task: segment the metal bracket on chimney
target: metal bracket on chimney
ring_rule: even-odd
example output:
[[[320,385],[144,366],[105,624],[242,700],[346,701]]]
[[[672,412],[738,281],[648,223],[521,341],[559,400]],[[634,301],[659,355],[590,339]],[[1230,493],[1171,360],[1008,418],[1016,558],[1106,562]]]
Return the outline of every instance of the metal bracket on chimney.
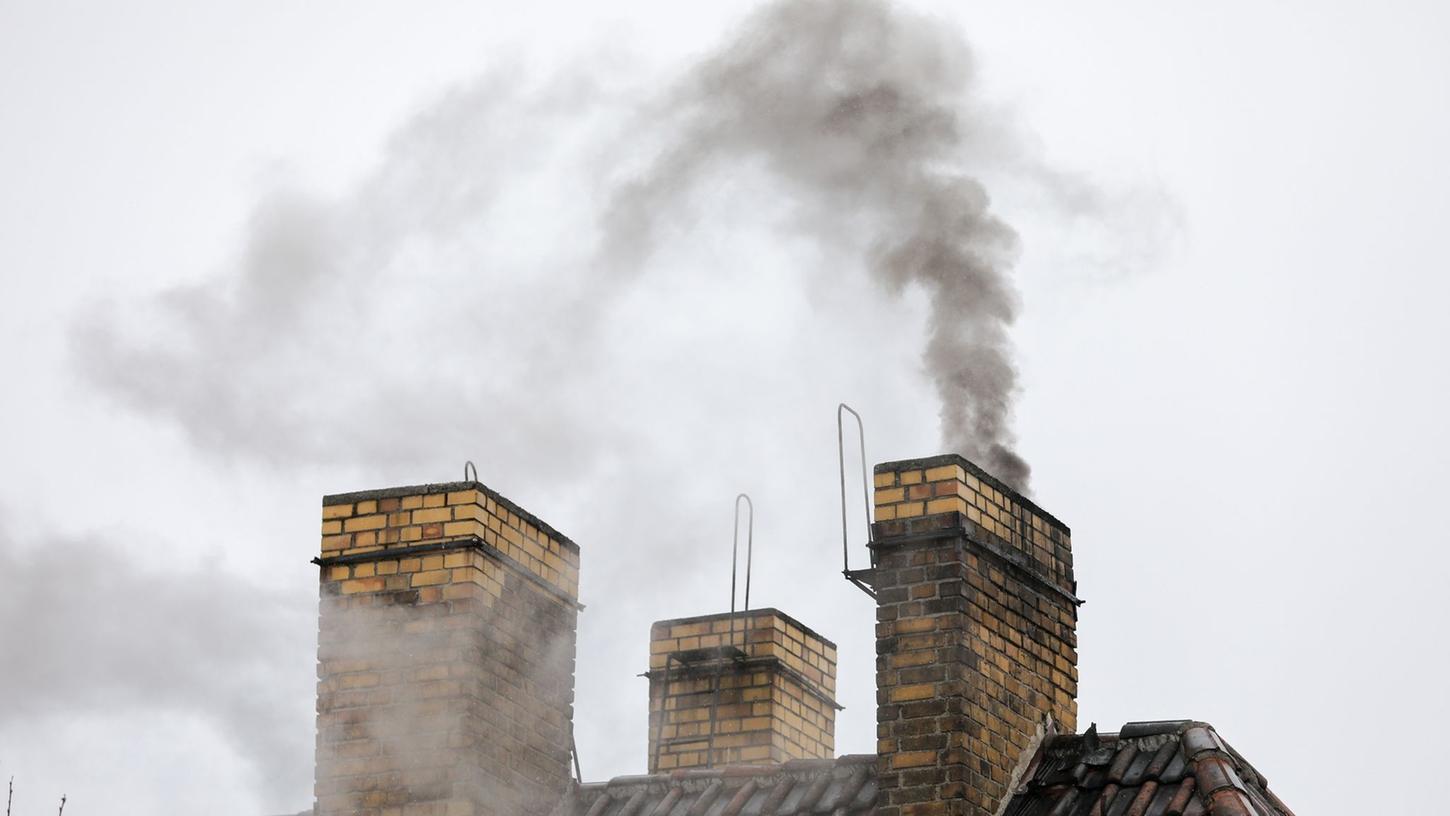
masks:
[[[582,772],[577,745],[574,733],[572,719],[569,724],[570,750],[574,771],[574,779],[576,783],[582,784]]]
[[[862,578],[871,570],[852,570],[849,561],[849,543],[846,492],[846,474],[844,460],[844,415],[847,411],[855,418],[858,426],[859,446],[861,457],[861,463],[863,502],[867,525],[867,546],[871,545],[871,507],[864,441],[864,424],[860,414],[844,403],[839,403],[837,414],[838,436],[838,461],[840,477],[843,560],[842,574],[845,578],[875,600],[877,595]],[[875,565],[875,553],[871,550],[873,568]]]
[[[744,613],[748,614],[750,610],[750,589],[753,554],[753,502],[747,493],[739,493],[735,499],[734,512],[734,529],[732,547],[730,618],[730,632],[728,645],[735,646],[735,623],[736,619],[737,573],[739,522],[741,500],[743,500],[748,511],[747,522],[747,560],[744,587]]]

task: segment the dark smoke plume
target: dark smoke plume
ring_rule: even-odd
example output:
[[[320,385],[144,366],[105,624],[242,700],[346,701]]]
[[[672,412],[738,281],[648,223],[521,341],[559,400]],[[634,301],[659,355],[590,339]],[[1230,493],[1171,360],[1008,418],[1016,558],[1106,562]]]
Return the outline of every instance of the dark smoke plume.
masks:
[[[1014,231],[991,213],[984,186],[960,171],[973,141],[972,68],[965,43],[936,21],[902,13],[877,0],[809,0],[772,4],[749,20],[733,43],[701,65],[656,111],[654,121],[666,135],[661,154],[641,177],[617,191],[606,214],[607,254],[614,262],[635,263],[651,250],[656,219],[675,210],[706,173],[759,164],[791,194],[821,241],[854,244],[853,229],[862,229],[869,270],[893,292],[915,283],[930,293],[929,337],[923,358],[940,398],[941,435],[947,449],[960,452],[1020,489],[1026,489],[1030,469],[1016,450],[1010,415],[1018,380],[1008,333],[1016,312],[1015,292],[1008,275],[1017,242]]]

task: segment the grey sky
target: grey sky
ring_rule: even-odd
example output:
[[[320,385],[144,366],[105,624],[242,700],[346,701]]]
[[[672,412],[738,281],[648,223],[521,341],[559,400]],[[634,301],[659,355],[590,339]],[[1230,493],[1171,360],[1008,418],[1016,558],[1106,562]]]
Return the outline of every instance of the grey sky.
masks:
[[[644,766],[645,641],[650,620],[724,608],[732,496],[746,489],[758,507],[755,599],[784,609],[841,643],[839,751],[873,750],[871,605],[838,577],[833,406],[842,398],[864,412],[872,461],[939,452],[936,392],[921,362],[930,310],[921,291],[883,291],[851,252],[806,238],[814,227],[758,166],[714,173],[680,208],[628,289],[592,311],[559,294],[593,286],[587,240],[613,167],[626,174],[652,149],[625,128],[719,42],[751,5],[543,3],[0,4],[0,324],[6,386],[0,397],[0,563],[11,586],[0,605],[0,778],[15,774],[17,814],[39,812],[68,792],[68,813],[279,812],[308,802],[318,499],[324,492],[458,478],[465,457],[479,462],[481,478],[576,539],[584,552],[576,729],[586,776],[636,772]],[[1016,433],[1039,503],[1072,526],[1081,594],[1081,722],[1196,716],[1213,722],[1300,813],[1430,812],[1432,793],[1413,785],[1348,784],[1331,767],[1351,764],[1359,780],[1434,778],[1430,733],[1444,717],[1450,605],[1439,585],[1450,561],[1435,510],[1450,482],[1445,425],[1448,263],[1450,17],[1438,4],[1077,4],[909,4],[959,28],[974,50],[981,134],[960,159],[1019,237]]]

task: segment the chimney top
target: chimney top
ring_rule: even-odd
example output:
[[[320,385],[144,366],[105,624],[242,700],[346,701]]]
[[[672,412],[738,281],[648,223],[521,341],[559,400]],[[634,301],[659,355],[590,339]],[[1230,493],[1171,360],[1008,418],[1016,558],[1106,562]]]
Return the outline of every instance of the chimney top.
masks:
[[[954,534],[957,530],[1013,566],[1020,567],[1074,603],[1078,603],[1072,567],[1071,536],[1067,526],[1010,487],[958,454],[881,463],[875,467],[873,540],[870,546],[878,558],[883,548],[906,540]]]
[[[756,616],[774,617],[798,629],[806,635],[829,647],[833,655],[837,647],[835,643],[793,617],[774,607],[758,607],[733,613],[726,612],[661,620],[653,623],[652,632],[658,631],[662,634],[678,624],[712,623],[716,621],[728,621],[733,617],[737,619],[738,633],[746,628]]]
[[[793,759],[827,759],[834,755],[836,645],[776,608],[759,608],[732,614],[725,613],[658,621],[652,625],[650,636],[650,708],[649,767],[650,773],[756,762],[783,762]]]
[[[498,492],[478,481],[457,481],[356,491],[324,495],[322,499],[322,506],[328,507],[418,496],[442,495],[476,490],[495,502],[504,510],[537,529],[574,552],[579,553],[578,545],[562,533]]]
[[[956,476],[958,480],[965,481],[964,475],[969,474],[988,486],[1010,497],[1012,502],[1031,510],[1034,515],[1056,527],[1063,533],[1071,534],[1067,525],[1043,509],[1014,488],[959,454],[949,453],[927,457],[908,459],[879,463],[874,466],[877,488],[883,486],[882,474],[899,474],[903,472],[920,470],[924,472],[924,481],[931,482],[948,478],[947,472],[941,469],[955,466],[963,468],[964,476]]]

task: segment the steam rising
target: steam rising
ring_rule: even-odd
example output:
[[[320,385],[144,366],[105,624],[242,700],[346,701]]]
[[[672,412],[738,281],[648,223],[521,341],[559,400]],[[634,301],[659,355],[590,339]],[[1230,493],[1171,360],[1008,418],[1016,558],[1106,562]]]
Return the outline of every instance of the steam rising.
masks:
[[[643,176],[615,193],[605,214],[607,256],[633,263],[649,251],[658,214],[673,212],[709,170],[761,163],[796,201],[820,242],[855,245],[854,227],[864,231],[867,268],[891,292],[916,283],[931,293],[929,337],[923,357],[939,397],[942,443],[1024,490],[1029,466],[1015,451],[1010,419],[1017,378],[1008,333],[1017,306],[1008,274],[1016,243],[1016,233],[989,211],[989,199],[981,184],[957,171],[971,143],[971,66],[966,45],[933,21],[903,14],[876,0],[775,3],[750,20],[729,46],[705,62],[658,108],[653,123],[666,135],[663,152]]]

